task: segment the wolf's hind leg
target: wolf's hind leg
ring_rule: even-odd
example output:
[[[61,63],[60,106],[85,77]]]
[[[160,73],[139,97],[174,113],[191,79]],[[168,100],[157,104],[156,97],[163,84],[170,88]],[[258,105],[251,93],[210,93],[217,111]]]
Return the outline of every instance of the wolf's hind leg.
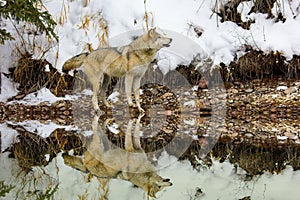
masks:
[[[107,102],[106,96],[105,94],[107,93],[105,93],[107,89],[108,85],[110,81],[110,77],[106,74],[104,74],[104,79],[103,77],[102,85],[100,91],[100,95],[99,93],[100,99],[104,104],[104,105],[108,107],[112,107],[112,105]]]

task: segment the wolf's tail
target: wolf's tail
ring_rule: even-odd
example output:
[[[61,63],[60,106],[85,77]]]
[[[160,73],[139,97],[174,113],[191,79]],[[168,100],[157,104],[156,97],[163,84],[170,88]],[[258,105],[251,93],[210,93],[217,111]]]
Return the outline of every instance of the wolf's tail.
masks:
[[[82,53],[71,58],[65,62],[62,68],[62,70],[65,74],[66,73],[71,70],[77,68],[79,68],[82,64],[84,60],[88,55],[89,53],[85,52],[87,53]]]

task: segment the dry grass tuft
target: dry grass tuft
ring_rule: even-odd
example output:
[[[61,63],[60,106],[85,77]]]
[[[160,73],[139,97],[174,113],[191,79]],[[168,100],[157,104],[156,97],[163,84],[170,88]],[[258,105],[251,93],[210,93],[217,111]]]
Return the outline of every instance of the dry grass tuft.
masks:
[[[47,60],[43,59],[33,59],[31,55],[27,52],[27,53],[22,55],[20,59],[19,59],[16,67],[10,68],[11,76],[11,77],[14,82],[19,84],[18,89],[20,92],[28,94],[29,93],[39,90],[44,87],[49,88],[51,88],[59,77],[59,75],[57,71]]]
[[[148,0],[144,0],[144,14],[143,21],[145,22],[145,26],[147,31],[149,30],[149,27],[154,27],[154,17],[153,12],[148,12],[147,9],[147,5],[146,7],[147,1]],[[151,22],[150,20],[151,18]]]

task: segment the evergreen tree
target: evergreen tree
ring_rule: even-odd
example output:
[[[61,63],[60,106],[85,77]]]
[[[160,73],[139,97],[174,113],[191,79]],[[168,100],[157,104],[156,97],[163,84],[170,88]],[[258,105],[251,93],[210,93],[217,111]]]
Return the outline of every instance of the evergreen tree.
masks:
[[[42,4],[43,6],[42,0],[0,0],[0,22],[2,18],[9,19],[16,21],[22,21],[27,23],[34,24],[37,28],[37,30],[45,32],[48,37],[55,38],[57,41],[58,39],[57,35],[54,32],[54,30],[56,23],[52,18],[48,11],[41,10]],[[0,44],[4,44],[5,40],[10,40],[14,39],[12,35],[8,31],[1,27],[0,28]]]

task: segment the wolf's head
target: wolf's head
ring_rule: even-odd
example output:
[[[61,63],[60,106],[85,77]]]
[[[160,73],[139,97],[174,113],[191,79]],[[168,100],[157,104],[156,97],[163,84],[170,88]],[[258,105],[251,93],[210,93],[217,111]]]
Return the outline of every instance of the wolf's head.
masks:
[[[163,178],[157,175],[155,176],[153,176],[149,178],[148,193],[149,196],[152,197],[156,198],[156,193],[164,189],[165,187],[172,186],[172,184],[168,178],[166,179]]]
[[[147,44],[148,47],[152,49],[156,49],[158,50],[164,47],[169,47],[171,42],[172,42],[172,38],[169,38],[160,34],[156,31],[156,28],[152,28],[154,29],[151,29],[145,34],[146,40],[144,40]]]

